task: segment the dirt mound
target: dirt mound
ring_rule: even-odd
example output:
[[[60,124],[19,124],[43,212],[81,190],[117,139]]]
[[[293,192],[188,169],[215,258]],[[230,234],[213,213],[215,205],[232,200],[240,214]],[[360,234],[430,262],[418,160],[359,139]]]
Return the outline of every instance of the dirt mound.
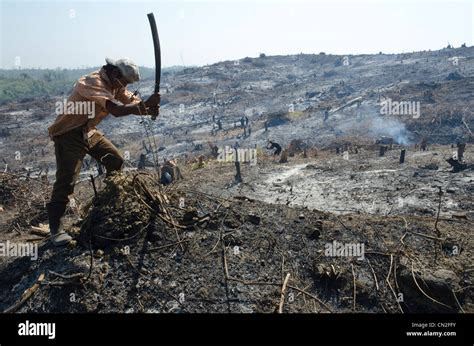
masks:
[[[81,229],[80,240],[87,243],[91,238],[94,244],[101,246],[105,246],[119,242],[120,243],[133,239],[149,225],[152,214],[152,209],[151,205],[155,207],[159,210],[159,206],[156,199],[144,188],[145,180],[145,175],[126,175],[122,173],[116,173],[105,179],[105,187],[94,200]]]

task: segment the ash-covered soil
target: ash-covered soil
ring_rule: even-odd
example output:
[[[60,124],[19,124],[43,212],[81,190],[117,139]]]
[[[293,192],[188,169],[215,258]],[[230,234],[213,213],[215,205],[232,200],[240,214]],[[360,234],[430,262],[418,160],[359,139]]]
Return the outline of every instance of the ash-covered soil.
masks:
[[[220,195],[241,194],[270,203],[277,203],[293,206],[300,206],[340,214],[356,213],[378,215],[405,215],[436,216],[438,209],[438,199],[439,187],[444,192],[440,215],[447,218],[474,217],[473,209],[474,176],[472,166],[466,170],[454,174],[446,161],[457,149],[450,146],[432,145],[426,152],[412,146],[408,147],[394,146],[380,158],[378,145],[358,146],[354,140],[345,157],[342,151],[337,155],[335,149],[308,151],[307,158],[303,158],[301,153],[290,158],[288,163],[277,164],[279,157],[262,159],[257,166],[243,166],[243,184],[222,189],[223,184],[222,179],[199,177],[200,185],[207,190]],[[230,172],[221,164],[214,168],[218,177],[221,172],[227,172],[226,180],[230,180],[235,172]],[[474,151],[469,145],[465,155],[467,162],[472,162]],[[399,164],[400,153],[402,148],[406,151],[405,163]],[[225,166],[233,165],[226,162]]]
[[[411,312],[472,312],[472,220],[470,215],[453,218],[444,215],[437,220],[434,215],[372,215],[363,213],[338,215],[302,207],[268,203],[232,191],[233,165],[208,161],[203,168],[194,170],[189,166],[183,167],[185,179],[172,186],[164,188],[157,184],[150,173],[129,172],[115,176],[99,184],[99,196],[91,202],[92,189],[89,183],[80,183],[76,210],[70,209],[67,223],[78,241],[74,246],[62,249],[51,248],[46,239],[39,241],[39,258],[35,261],[25,258],[3,258],[1,265],[1,309],[5,310],[21,300],[23,292],[34,285],[41,273],[46,275],[35,294],[15,310],[22,312],[275,312],[279,307],[284,278],[290,273],[282,306],[282,312],[382,312],[392,313]],[[325,249],[333,243],[364,245],[363,256],[330,256]],[[27,228],[17,232],[2,232],[2,238],[18,242],[32,237]],[[229,196],[216,195],[203,183],[212,179],[215,186],[222,183]],[[267,169],[281,170],[282,166],[264,157],[261,164]],[[251,170],[243,168],[243,178]],[[126,204],[120,203],[128,199],[133,202]]]

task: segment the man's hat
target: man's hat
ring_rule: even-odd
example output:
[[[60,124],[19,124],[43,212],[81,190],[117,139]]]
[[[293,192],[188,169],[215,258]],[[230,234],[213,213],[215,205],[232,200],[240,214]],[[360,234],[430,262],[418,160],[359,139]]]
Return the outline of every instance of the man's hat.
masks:
[[[131,60],[127,58],[117,60],[110,58],[105,58],[106,62],[111,65],[116,66],[121,72],[124,77],[129,83],[133,83],[139,81],[140,77],[138,66],[136,63]]]

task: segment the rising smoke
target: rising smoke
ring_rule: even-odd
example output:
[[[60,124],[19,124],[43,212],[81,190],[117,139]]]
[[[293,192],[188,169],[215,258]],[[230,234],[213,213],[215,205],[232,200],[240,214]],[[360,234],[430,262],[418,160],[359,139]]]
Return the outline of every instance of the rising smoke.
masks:
[[[388,115],[380,115],[379,112],[371,107],[362,107],[358,111],[358,115],[338,124],[337,129],[343,132],[344,135],[361,135],[373,139],[377,139],[383,136],[387,136],[393,138],[394,142],[401,145],[408,145],[412,143],[411,139],[412,135],[403,122],[395,117]]]
[[[404,123],[399,120],[395,118],[390,118],[386,116],[376,116],[371,119],[370,133],[375,137],[385,136],[392,137],[396,143],[402,145],[406,145],[410,144],[410,134],[406,127]]]

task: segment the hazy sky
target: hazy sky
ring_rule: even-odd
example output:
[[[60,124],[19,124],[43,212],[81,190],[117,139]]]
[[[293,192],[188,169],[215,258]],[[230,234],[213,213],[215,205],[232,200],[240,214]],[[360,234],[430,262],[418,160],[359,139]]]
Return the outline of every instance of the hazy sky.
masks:
[[[472,47],[474,32],[474,0],[346,0],[299,1],[295,0],[264,0],[194,1],[190,0],[156,1],[22,1],[0,0],[0,68],[13,68],[16,60],[23,68],[34,67],[44,68],[94,66],[103,64],[105,56],[131,58],[141,65],[153,67],[154,63],[152,39],[146,13],[154,12],[161,41],[163,66],[182,65],[200,65],[258,55],[262,51],[268,55],[324,52],[338,54],[377,53],[397,53],[441,48],[447,46],[448,42],[457,47],[464,43]]]

